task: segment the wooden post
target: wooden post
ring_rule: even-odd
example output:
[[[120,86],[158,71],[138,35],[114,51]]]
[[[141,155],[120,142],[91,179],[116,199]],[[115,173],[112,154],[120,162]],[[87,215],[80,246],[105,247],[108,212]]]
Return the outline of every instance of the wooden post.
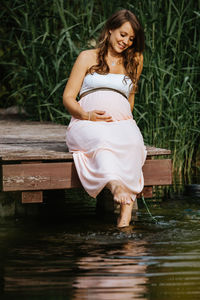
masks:
[[[23,204],[28,203],[42,203],[43,201],[43,192],[41,191],[25,191],[23,192],[22,193],[22,202]]]
[[[43,191],[23,191],[21,197],[22,204],[33,203],[43,203]],[[21,161],[22,164],[29,164],[33,162],[30,161]],[[41,163],[41,161],[36,161],[36,163]]]

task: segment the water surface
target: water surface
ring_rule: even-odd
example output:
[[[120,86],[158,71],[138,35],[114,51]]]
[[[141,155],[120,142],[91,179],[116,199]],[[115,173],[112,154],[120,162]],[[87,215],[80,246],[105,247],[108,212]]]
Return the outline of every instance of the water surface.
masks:
[[[49,299],[89,299],[94,300],[128,299],[190,300],[200,299],[200,198],[189,196],[185,197],[181,196],[170,200],[164,199],[159,202],[153,202],[149,203],[152,214],[159,220],[158,224],[153,223],[142,204],[136,221],[129,228],[117,229],[112,218],[97,217],[93,214],[85,213],[75,219],[69,219],[62,216],[58,219],[51,218],[47,219],[27,219],[1,220],[0,235],[0,299]]]

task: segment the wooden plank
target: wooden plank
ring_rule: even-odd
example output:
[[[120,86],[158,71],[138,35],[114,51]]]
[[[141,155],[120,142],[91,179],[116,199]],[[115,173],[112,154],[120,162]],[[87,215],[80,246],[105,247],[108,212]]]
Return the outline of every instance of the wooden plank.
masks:
[[[17,144],[19,143],[9,144],[0,144],[0,160],[4,162],[5,161],[26,161],[48,160],[46,161],[53,160],[73,160],[73,158],[72,153],[68,152],[68,150],[65,142],[64,141],[62,142],[48,142],[44,143],[38,142],[30,143],[23,143]]]
[[[57,163],[37,163],[27,164],[5,165],[2,166],[2,174],[3,178],[2,191],[16,191],[37,190],[60,189],[65,189],[70,188],[77,187],[81,186],[75,167],[74,163],[70,162]]]
[[[43,201],[43,192],[41,191],[25,191],[23,192],[22,193],[22,203],[42,203]]]
[[[64,189],[76,187],[80,187],[81,185],[73,162],[59,162],[55,163],[44,163],[18,164],[2,165],[2,191],[16,191],[37,190],[60,189]],[[165,159],[163,160],[146,160],[143,170],[144,172],[144,181],[146,186],[159,185],[164,185],[171,184],[172,180],[171,169],[171,159]]]
[[[154,160],[146,160],[145,164],[143,168],[144,178],[144,183],[146,186],[163,185],[168,185],[172,184],[172,163],[171,159],[158,159]]]
[[[15,142],[14,144],[0,144],[0,160],[4,162],[5,161],[23,161],[27,160],[28,161],[45,160],[49,161],[50,160],[73,160],[73,156],[72,153],[68,152],[65,142],[52,142],[40,143],[42,142],[34,143],[19,143]],[[172,152],[170,150],[147,146],[147,158],[154,156],[163,155],[168,155]]]
[[[57,124],[50,122],[39,122],[27,121],[7,120],[0,120],[0,143],[7,141],[11,143],[21,143],[26,142],[24,143],[37,142],[47,142],[51,141],[55,143],[64,141],[67,127],[66,125]]]
[[[72,153],[68,152],[68,150],[65,142],[65,138],[67,126],[51,123],[47,123],[24,121],[25,122],[15,120],[5,121],[0,120],[0,160],[4,162],[7,161],[20,161],[53,160],[73,160]],[[171,151],[167,149],[163,149],[150,146],[147,145],[147,155],[150,156],[167,155],[171,154]]]
[[[169,155],[171,154],[171,150],[167,149],[159,148],[157,148],[153,146],[146,145],[147,155],[148,156],[156,156],[165,155]]]
[[[8,147],[10,146],[9,152],[12,152],[13,148],[21,145],[25,151],[26,146],[30,146],[35,144],[37,146],[42,147],[46,145],[46,151],[49,146],[49,144],[54,145],[55,148],[57,144],[62,144],[62,150],[64,148],[63,152],[67,151],[65,143],[66,134],[67,126],[53,123],[51,122],[38,122],[28,121],[6,120],[0,120],[0,144]],[[163,149],[154,147],[147,145],[148,155],[168,155],[172,152],[167,149]],[[4,151],[2,152],[6,155]]]

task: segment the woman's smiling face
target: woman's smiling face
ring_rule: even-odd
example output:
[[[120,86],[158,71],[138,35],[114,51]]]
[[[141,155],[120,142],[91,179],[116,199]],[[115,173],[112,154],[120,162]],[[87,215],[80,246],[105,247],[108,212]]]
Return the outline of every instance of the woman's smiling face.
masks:
[[[120,53],[122,52],[132,45],[135,35],[132,27],[130,23],[129,22],[125,22],[122,26],[114,30],[109,30],[110,35],[110,39],[109,40],[110,46],[115,52]]]

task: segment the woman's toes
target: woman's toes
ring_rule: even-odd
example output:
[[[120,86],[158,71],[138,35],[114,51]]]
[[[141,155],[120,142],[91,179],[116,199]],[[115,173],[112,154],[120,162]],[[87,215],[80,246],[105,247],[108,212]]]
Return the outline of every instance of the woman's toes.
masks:
[[[126,204],[130,205],[132,203],[132,199],[131,199],[130,195],[127,195],[126,200]]]
[[[130,205],[132,201],[130,195],[127,193],[123,193],[122,198],[122,204],[126,205]]]
[[[131,203],[131,201],[130,200],[126,200],[126,203],[124,204],[130,205]]]
[[[127,190],[123,184],[117,181],[111,181],[107,184],[107,188],[110,189],[113,195],[114,201],[115,201],[120,204],[127,205],[131,205],[132,201],[130,193]]]
[[[121,202],[124,206],[126,203],[126,196],[123,194],[121,194]]]
[[[118,194],[118,195],[114,197],[114,201],[116,201],[118,203],[125,205],[130,205],[132,202],[132,200],[129,194],[127,193],[122,193]]]

